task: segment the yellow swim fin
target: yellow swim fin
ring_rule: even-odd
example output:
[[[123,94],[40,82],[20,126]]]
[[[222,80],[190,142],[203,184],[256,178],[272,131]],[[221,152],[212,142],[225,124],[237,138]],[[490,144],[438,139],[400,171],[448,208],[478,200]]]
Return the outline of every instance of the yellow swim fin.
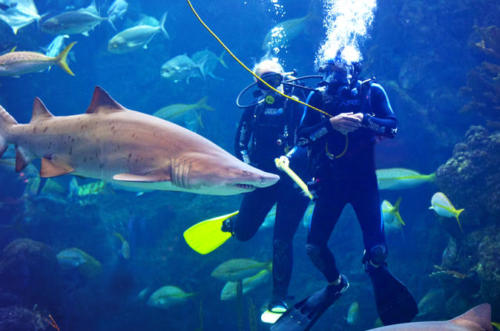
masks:
[[[239,210],[235,212],[202,221],[192,226],[185,231],[183,235],[186,242],[193,250],[200,254],[205,255],[215,250],[231,237],[231,233],[222,231],[222,225],[225,220],[238,214]]]

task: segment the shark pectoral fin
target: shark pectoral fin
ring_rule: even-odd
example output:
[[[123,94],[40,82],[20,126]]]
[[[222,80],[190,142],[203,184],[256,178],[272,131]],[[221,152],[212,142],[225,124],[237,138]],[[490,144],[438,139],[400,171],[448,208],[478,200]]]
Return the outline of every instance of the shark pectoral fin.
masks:
[[[171,179],[170,175],[169,175],[164,172],[160,173],[153,173],[142,175],[138,175],[134,174],[126,173],[117,174],[113,176],[113,180],[117,181],[130,182],[158,182],[171,181]]]
[[[74,170],[72,167],[66,164],[60,162],[56,163],[51,160],[47,158],[42,158],[41,161],[40,177],[46,178],[49,177],[54,177],[64,175],[73,172]]]
[[[20,147],[16,147],[16,157],[15,168],[16,172],[20,172],[21,171],[30,163],[31,159],[29,155]]]

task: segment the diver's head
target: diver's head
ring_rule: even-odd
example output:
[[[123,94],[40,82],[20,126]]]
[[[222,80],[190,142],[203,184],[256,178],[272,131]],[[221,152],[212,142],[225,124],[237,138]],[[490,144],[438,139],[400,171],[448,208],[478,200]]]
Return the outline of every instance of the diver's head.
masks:
[[[357,80],[359,73],[361,69],[361,65],[359,61],[359,58],[353,61],[348,58],[344,53],[348,50],[343,48],[338,50],[335,57],[326,59],[320,67],[318,72],[322,73],[324,82],[329,85],[335,85],[339,86],[344,85],[350,85]]]
[[[254,66],[253,71],[270,85],[275,88],[281,91],[283,90],[283,86],[282,86],[284,70],[282,66],[274,59],[268,59],[260,62]],[[267,85],[263,84],[260,80],[255,79],[259,88],[264,91],[269,91],[270,89]]]

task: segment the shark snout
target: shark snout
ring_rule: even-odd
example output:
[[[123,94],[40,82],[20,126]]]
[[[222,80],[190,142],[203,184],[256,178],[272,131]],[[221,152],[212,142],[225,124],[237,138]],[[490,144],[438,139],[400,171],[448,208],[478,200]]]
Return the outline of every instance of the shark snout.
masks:
[[[270,173],[266,173],[263,175],[259,176],[259,180],[256,186],[260,188],[262,188],[274,185],[280,178],[278,175]]]

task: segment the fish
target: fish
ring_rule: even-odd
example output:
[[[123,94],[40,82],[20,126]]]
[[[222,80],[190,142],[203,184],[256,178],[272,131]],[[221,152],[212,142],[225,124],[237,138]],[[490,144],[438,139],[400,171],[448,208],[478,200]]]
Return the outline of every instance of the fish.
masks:
[[[354,325],[358,323],[360,316],[359,307],[359,303],[357,302],[353,302],[349,307],[347,315],[346,320],[349,325]]]
[[[433,182],[435,179],[435,173],[430,174],[426,175],[421,174],[416,171],[402,168],[390,168],[386,169],[380,169],[376,170],[378,184],[379,190],[397,190],[413,188],[427,182]]]
[[[402,219],[399,212],[400,202],[401,204],[401,198],[398,198],[394,206],[387,200],[383,200],[381,204],[381,208],[382,220],[384,222],[384,226],[389,229],[395,229],[402,230],[402,226],[406,225]]]
[[[174,286],[163,286],[151,294],[147,302],[147,305],[158,308],[165,309],[179,304],[187,301],[187,300],[195,295],[194,293],[187,293],[178,287]]]
[[[128,4],[126,0],[115,0],[110,6],[107,11],[107,13],[109,20],[114,22],[117,19],[121,19],[125,14],[128,8]]]
[[[5,1],[5,0],[0,2],[3,5],[0,8],[0,19],[7,23],[11,28],[14,34],[17,34],[18,30],[32,23],[32,22],[39,21],[41,18],[33,0],[25,0]]]
[[[65,71],[72,76],[74,76],[74,74],[69,67],[67,63],[67,57],[70,51],[77,42],[73,42],[65,48],[57,57],[49,57],[41,53],[25,51],[14,51],[0,56],[0,76],[12,76],[17,77],[23,74],[39,72],[46,70],[53,65],[58,65]]]
[[[212,271],[211,276],[217,279],[225,281],[239,281],[245,278],[250,277],[256,274],[263,269],[270,269],[272,264],[269,262],[261,262],[250,259],[231,259],[224,262],[218,266]]]
[[[165,190],[191,192],[199,194],[230,195],[253,191],[257,188],[271,186],[279,180],[278,175],[265,172],[246,164],[207,139],[175,124],[150,115],[127,109],[114,100],[101,87],[96,87],[90,105],[85,113],[80,115],[60,116],[53,116],[40,99],[35,98],[32,118],[29,124],[20,124],[4,109],[0,105],[0,158],[9,143],[16,145],[16,171],[21,171],[33,159],[41,159],[40,175],[47,178],[70,174],[83,177],[99,179],[118,185],[143,190]]]
[[[469,277],[469,276],[460,272],[443,268],[443,267],[434,264],[434,268],[438,270],[433,272],[428,276],[431,277],[439,277],[443,275],[450,276],[457,279],[465,279]]]
[[[264,221],[261,226],[263,228],[268,228],[273,227],[275,223],[276,213],[276,205],[274,205],[268,213],[265,218]],[[305,228],[309,228],[315,204],[311,202],[304,213],[302,220],[302,224]]]
[[[432,314],[436,314],[443,306],[445,302],[445,293],[443,289],[431,289],[426,293],[418,303],[418,310],[419,312],[417,316],[422,317],[428,316],[428,315],[432,316]]]
[[[106,187],[106,183],[103,181],[99,181],[86,184],[80,186],[75,176],[70,180],[68,198],[81,198],[86,197],[90,195],[97,195],[105,191]]]
[[[98,25],[104,21],[108,21],[114,29],[113,23],[106,17],[100,17],[95,6],[95,0],[92,3],[89,7],[71,11],[67,11],[52,17],[42,22],[40,26],[41,30],[46,33],[59,35],[60,34],[83,34],[84,36],[88,36],[90,31],[94,29]]]
[[[473,308],[461,315],[450,320],[444,321],[438,321],[416,322],[396,324],[368,330],[371,331],[492,331],[493,329],[491,323],[491,305],[484,303]]]
[[[128,242],[120,233],[116,232],[112,234],[120,241],[121,245],[119,251],[120,255],[125,259],[127,260],[130,259],[130,246]]]
[[[203,70],[203,65],[198,64],[193,61],[190,57],[185,54],[183,54],[174,57],[163,64],[161,68],[161,76],[166,79],[177,83],[184,80],[189,84],[191,78],[206,77],[205,73]]]
[[[433,210],[440,216],[448,218],[452,218],[452,217],[456,218],[458,224],[461,231],[463,232],[463,230],[459,219],[459,215],[465,210],[463,209],[457,210],[453,205],[445,194],[441,192],[436,192],[431,199],[431,205],[428,209]]]
[[[220,56],[218,56],[214,53],[207,49],[205,49],[194,53],[191,58],[194,62],[203,67],[203,72],[207,75],[215,79],[222,80],[222,78],[215,76],[214,72],[219,63],[220,64],[227,69],[228,67],[226,63],[224,62],[223,57],[225,51],[222,52]]]
[[[206,103],[208,97],[204,97],[196,103],[192,104],[174,104],[164,107],[153,113],[153,117],[154,116],[182,125],[194,120],[198,122],[200,127],[204,127],[201,117],[201,114],[196,110],[201,109],[211,111],[215,110]]]
[[[139,25],[123,30],[112,37],[108,42],[107,48],[109,52],[119,54],[130,52],[142,48],[147,49],[149,43],[153,39],[155,35],[161,32],[169,40],[169,35],[164,26],[167,16],[166,12],[162,17],[160,24],[157,26],[143,25]]]
[[[46,50],[45,55],[49,57],[56,57],[65,47],[64,42],[65,44],[65,39],[69,38],[69,35],[65,34],[63,35],[59,35],[55,37],[52,41],[46,48]]]
[[[268,31],[263,41],[262,45],[262,49],[267,52],[274,51],[276,54],[286,43],[295,39],[304,32],[307,22],[311,16],[309,14],[303,17],[291,19],[281,22],[276,25]]]
[[[270,274],[269,270],[265,269],[259,272],[253,276],[244,278],[242,281],[242,293],[245,294],[262,285],[266,283],[270,278]],[[225,285],[221,291],[220,296],[220,300],[223,301],[234,300],[237,296],[237,282],[232,281],[228,281]]]
[[[77,269],[83,274],[89,277],[93,277],[100,273],[102,268],[100,262],[96,259],[84,251],[78,248],[74,247],[72,248],[64,249],[57,254],[56,257],[59,264],[62,268],[67,270],[72,269]]]

